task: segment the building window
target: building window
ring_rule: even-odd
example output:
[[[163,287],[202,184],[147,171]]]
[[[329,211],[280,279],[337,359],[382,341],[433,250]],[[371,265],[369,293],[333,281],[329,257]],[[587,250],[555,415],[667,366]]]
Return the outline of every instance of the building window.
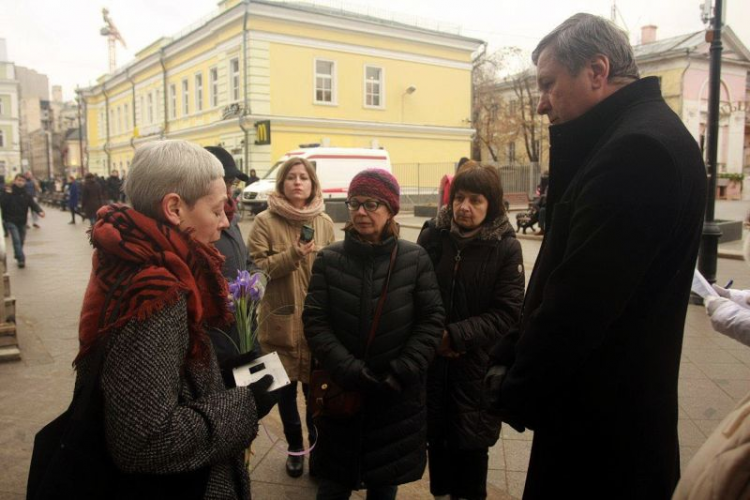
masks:
[[[367,107],[384,108],[384,71],[381,67],[365,66],[365,106]]]
[[[509,114],[511,117],[516,115],[517,109],[517,105],[518,101],[516,99],[512,99],[509,103]]]
[[[153,94],[149,93],[147,96],[148,107],[147,108],[148,118],[148,122],[149,124],[154,123],[154,121]]]
[[[4,102],[1,98],[0,101],[0,116],[4,115],[5,114],[4,107]]]
[[[210,69],[210,106],[214,107],[218,106],[219,95],[218,84],[218,68],[215,67]]]
[[[314,63],[315,65],[315,103],[324,104],[336,104],[336,65],[335,61],[316,59]]]
[[[230,60],[230,81],[231,97],[233,102],[239,101],[240,97],[240,76],[239,61],[238,57]]]
[[[122,116],[122,108],[118,106],[117,111],[117,133],[122,133],[123,129]]]
[[[187,79],[182,79],[182,112],[183,116],[187,116],[189,113],[189,84]]]
[[[510,164],[514,164],[516,159],[515,153],[516,153],[515,149],[516,143],[512,142],[508,144],[508,163]]]
[[[171,118],[175,119],[177,116],[177,98],[176,85],[172,83],[169,88],[170,98],[170,104]]]
[[[125,130],[130,130],[129,113],[129,104],[125,103],[127,104],[124,104],[124,122]]]
[[[4,148],[5,146],[4,131],[2,130],[0,130],[0,148]]]
[[[201,111],[203,106],[203,84],[202,73],[197,73],[195,76],[195,112]]]
[[[113,134],[114,132],[115,120],[115,110],[110,108],[109,113],[109,121],[107,125],[108,129],[108,134]]]

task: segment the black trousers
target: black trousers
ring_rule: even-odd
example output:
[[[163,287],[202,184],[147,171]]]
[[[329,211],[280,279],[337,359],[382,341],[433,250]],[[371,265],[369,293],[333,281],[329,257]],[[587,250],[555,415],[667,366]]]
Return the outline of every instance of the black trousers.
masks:
[[[471,500],[484,500],[487,495],[488,448],[469,450],[450,449],[444,441],[428,441],[428,450],[430,481],[430,493],[435,496],[450,495]]]
[[[278,408],[282,422],[285,435],[288,444],[289,451],[300,451],[304,449],[303,440],[302,425],[297,404],[297,393],[298,381],[292,381],[290,385],[278,390],[279,396]],[[305,404],[305,417],[308,430],[308,436],[311,444],[317,440],[311,413]],[[303,393],[306,399],[308,394],[309,388],[308,384],[301,384]]]

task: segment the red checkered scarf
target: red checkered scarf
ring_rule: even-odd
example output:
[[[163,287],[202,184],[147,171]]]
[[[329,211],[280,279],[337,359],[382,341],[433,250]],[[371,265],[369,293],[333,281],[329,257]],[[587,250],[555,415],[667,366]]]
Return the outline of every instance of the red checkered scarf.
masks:
[[[144,320],[165,307],[175,303],[183,294],[187,300],[190,343],[189,358],[207,362],[208,338],[204,331],[204,323],[211,326],[225,323],[231,318],[225,297],[229,296],[226,281],[221,273],[223,258],[215,248],[197,241],[188,233],[148,217],[125,205],[110,205],[101,208],[97,214],[97,221],[90,233],[91,244],[95,247],[89,284],[85,293],[80,319],[79,333],[80,349],[74,365],[88,352],[94,343],[108,331],[122,327],[132,319]]]

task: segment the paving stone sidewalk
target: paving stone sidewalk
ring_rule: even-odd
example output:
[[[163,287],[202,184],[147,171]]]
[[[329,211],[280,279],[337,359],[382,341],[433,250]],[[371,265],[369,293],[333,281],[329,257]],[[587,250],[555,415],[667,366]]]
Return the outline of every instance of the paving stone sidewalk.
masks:
[[[17,300],[18,334],[22,352],[22,361],[0,364],[0,462],[4,466],[0,477],[0,499],[19,500],[25,498],[25,487],[34,434],[45,424],[62,412],[70,402],[74,378],[71,363],[77,350],[77,325],[83,294],[90,272],[91,250],[83,224],[68,225],[69,215],[47,206],[47,218],[41,221],[42,228],[29,230],[26,244],[27,268],[18,270],[11,256],[8,260],[12,291]],[[680,379],[680,413],[679,430],[683,463],[688,461],[721,419],[750,388],[750,349],[711,330],[702,307],[689,306]],[[254,455],[251,462],[254,500],[314,499],[315,483],[307,474],[297,479],[290,478],[284,473],[285,445],[278,412],[274,410],[263,422],[263,428],[253,446]],[[531,442],[531,433],[519,434],[504,427],[501,441],[490,452],[489,499],[518,498],[522,495]],[[720,258],[718,279],[722,283],[733,277],[736,288],[750,288],[750,269],[742,262]],[[430,499],[427,473],[424,480],[401,487],[398,497],[404,499]],[[524,259],[528,270],[532,266],[540,245],[540,239],[523,239]],[[418,228],[404,227],[402,237],[414,241],[418,234]],[[421,227],[421,222],[404,214],[401,221],[406,226]],[[242,230],[247,234],[251,221],[244,221]],[[586,471],[580,471],[584,481]]]

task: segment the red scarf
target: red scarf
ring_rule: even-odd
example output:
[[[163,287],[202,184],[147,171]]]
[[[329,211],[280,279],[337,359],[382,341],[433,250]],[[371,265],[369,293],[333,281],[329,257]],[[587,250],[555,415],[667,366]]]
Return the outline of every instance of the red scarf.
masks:
[[[232,319],[227,307],[228,287],[220,269],[224,259],[214,247],[197,242],[189,233],[148,217],[125,205],[110,205],[101,208],[97,214],[97,221],[90,233],[91,242],[95,249],[90,280],[84,298],[80,319],[79,333],[80,349],[74,365],[87,353],[95,342],[110,330],[122,327],[132,319],[144,320],[165,307],[174,304],[183,294],[187,300],[190,343],[189,358],[206,363],[209,341],[204,329],[204,323],[211,326],[225,323]]]

